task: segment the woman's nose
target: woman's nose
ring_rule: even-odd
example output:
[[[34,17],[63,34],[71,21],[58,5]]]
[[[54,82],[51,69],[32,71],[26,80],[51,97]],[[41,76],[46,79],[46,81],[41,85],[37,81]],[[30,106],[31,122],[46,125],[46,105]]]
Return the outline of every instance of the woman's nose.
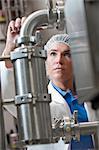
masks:
[[[60,55],[58,55],[56,59],[57,64],[58,63],[62,63],[63,59],[62,61],[62,56]]]

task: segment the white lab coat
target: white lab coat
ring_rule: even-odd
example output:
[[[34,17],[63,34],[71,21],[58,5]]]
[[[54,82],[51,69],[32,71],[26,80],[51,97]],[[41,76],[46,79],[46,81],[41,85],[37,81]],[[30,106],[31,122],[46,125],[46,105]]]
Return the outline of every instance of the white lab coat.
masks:
[[[61,118],[65,116],[66,117],[71,117],[71,113],[70,109],[68,105],[64,99],[59,93],[58,91],[57,93],[57,89],[56,91],[54,87],[53,89],[52,83],[51,85],[51,81],[48,86],[48,91],[51,95],[52,99],[51,105],[50,103],[51,109],[51,115],[54,117]],[[84,104],[85,108],[87,112],[88,120],[91,121],[96,121],[96,116],[94,111],[91,107],[91,103],[89,102],[85,103]]]
[[[48,91],[51,95],[52,101],[50,104],[51,114],[52,118],[56,117],[57,118],[63,118],[64,116],[67,117],[71,117],[71,113],[68,105],[62,96],[55,90],[51,84],[50,82],[48,86]],[[14,81],[13,69],[7,69],[5,66],[4,62],[1,62],[0,66],[1,74],[1,79],[2,95],[3,99],[6,99],[13,98],[15,94]],[[70,148],[69,149],[69,144],[64,144],[64,143],[61,139],[58,143],[52,144],[48,144],[28,146],[28,150],[34,150],[32,149],[39,150],[69,150]],[[86,104],[85,102],[85,105],[87,112],[89,120],[92,121],[96,120],[94,111],[91,109],[90,104]],[[17,117],[16,114],[16,110],[15,106],[11,105],[7,106],[4,107],[12,114],[12,115]],[[91,118],[90,116],[89,114],[91,114]],[[53,122],[53,119],[52,120]]]

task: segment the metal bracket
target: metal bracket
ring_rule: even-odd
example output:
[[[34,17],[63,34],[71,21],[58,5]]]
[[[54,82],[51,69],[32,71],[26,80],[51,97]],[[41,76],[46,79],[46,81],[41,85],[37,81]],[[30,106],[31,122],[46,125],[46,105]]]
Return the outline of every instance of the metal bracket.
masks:
[[[41,48],[37,47],[29,46],[23,46],[25,47],[20,47],[15,49],[15,51],[11,52],[11,59],[12,61],[18,59],[24,58],[28,58],[30,60],[32,56],[35,57],[39,57],[46,58],[47,56],[47,52]]]
[[[25,43],[26,44],[32,43],[30,44],[35,45],[36,44],[36,40],[35,36],[29,36],[31,37],[27,36],[23,36],[25,37],[18,37],[18,39],[16,41],[17,45],[20,45]]]
[[[22,49],[24,50],[24,48],[21,48],[21,49],[19,48],[14,49],[16,50],[16,51],[11,52],[11,60],[13,61],[14,60],[28,57],[27,53],[24,53],[22,52]],[[17,51],[17,50],[19,50]]]
[[[39,94],[35,97],[38,97],[36,98],[38,102],[49,102],[50,104],[51,100],[51,95],[47,93],[42,93],[44,94]]]
[[[47,56],[47,52],[45,50],[38,48],[33,52],[33,56],[37,57],[41,57],[46,58]]]
[[[30,93],[27,94],[21,95],[19,95],[15,96],[15,104],[18,105],[19,105],[32,102],[34,104],[37,102],[49,102],[50,103],[51,102],[51,98],[50,94],[44,93],[45,94],[35,95],[34,96]]]
[[[18,105],[24,104],[32,102],[32,99],[33,97],[31,93],[27,93],[29,94],[19,95],[15,96],[15,104]]]

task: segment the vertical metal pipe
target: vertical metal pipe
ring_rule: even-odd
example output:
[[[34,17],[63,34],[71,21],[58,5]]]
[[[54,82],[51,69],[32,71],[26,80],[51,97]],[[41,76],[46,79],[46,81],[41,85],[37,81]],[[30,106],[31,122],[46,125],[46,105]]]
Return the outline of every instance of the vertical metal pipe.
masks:
[[[50,143],[52,138],[51,120],[49,103],[50,101],[50,97],[47,91],[47,83],[45,67],[45,59],[41,56],[39,56],[37,52],[38,52],[36,48],[36,52],[31,55],[33,55],[30,60],[30,58],[28,58],[28,53],[21,53],[21,51],[19,47],[19,52],[16,51],[12,52],[13,56],[15,56],[13,60],[14,71],[15,77],[15,84],[16,94],[15,101],[17,105],[18,122],[19,130],[20,140],[24,142],[28,141],[29,144],[29,142],[38,143]],[[32,95],[29,100],[29,97],[28,99],[29,94]],[[40,53],[41,55],[41,50]]]
[[[2,102],[1,89],[1,81],[0,84],[0,150],[6,150],[6,146],[5,137],[5,130],[4,121],[3,108]]]
[[[22,58],[24,59],[17,59],[14,63],[14,69],[15,79],[16,95],[22,96],[26,94],[31,93],[31,88],[30,79],[29,68],[28,59],[26,58]],[[21,140],[25,140],[26,141],[30,139],[30,140],[33,139],[33,136],[32,136],[34,132],[33,129],[32,125],[33,123],[31,119],[32,117],[33,112],[32,111],[32,103],[28,103],[26,104],[18,105],[17,110],[18,118],[18,122],[20,137]]]

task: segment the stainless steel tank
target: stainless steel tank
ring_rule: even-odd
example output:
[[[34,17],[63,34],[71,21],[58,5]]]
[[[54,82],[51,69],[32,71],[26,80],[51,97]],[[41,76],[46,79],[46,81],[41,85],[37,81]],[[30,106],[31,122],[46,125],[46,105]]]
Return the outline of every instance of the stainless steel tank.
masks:
[[[67,33],[69,34],[71,38],[71,42],[72,58],[73,62],[74,74],[76,82],[76,89],[79,97],[79,101],[81,102],[89,100],[98,92],[97,89],[97,85],[95,80],[95,76],[94,67],[92,60],[91,49],[89,44],[89,40],[87,28],[86,17],[85,8],[84,4],[84,0],[75,0],[77,1],[71,0],[67,0],[65,6],[66,25],[67,29]]]

